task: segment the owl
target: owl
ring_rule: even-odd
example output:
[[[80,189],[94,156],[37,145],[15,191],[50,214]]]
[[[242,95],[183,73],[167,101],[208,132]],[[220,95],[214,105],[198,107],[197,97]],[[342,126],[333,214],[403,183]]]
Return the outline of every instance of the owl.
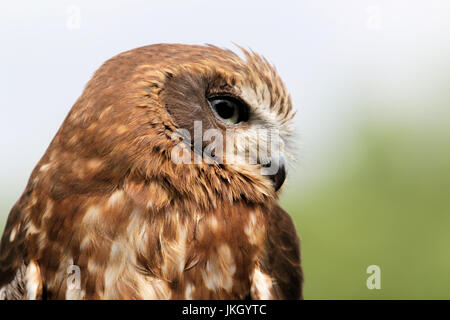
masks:
[[[299,241],[292,219],[279,205],[278,199],[286,174],[286,165],[292,158],[290,144],[294,114],[291,99],[275,68],[262,56],[245,49],[239,53],[209,45],[156,44],[135,49],[120,54],[107,61],[97,70],[72,108],[43,156],[33,171],[24,192],[10,212],[0,245],[0,298],[9,299],[302,299],[302,276]]]

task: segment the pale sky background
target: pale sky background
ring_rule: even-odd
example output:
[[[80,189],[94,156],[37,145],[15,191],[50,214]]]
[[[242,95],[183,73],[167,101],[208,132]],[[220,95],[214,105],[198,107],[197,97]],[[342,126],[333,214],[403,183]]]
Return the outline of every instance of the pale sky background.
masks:
[[[149,44],[164,42],[199,44],[208,43],[230,48],[236,43],[262,54],[275,64],[291,93],[298,112],[297,122],[301,162],[308,172],[320,172],[324,155],[340,147],[354,131],[361,116],[389,120],[434,124],[436,111],[429,102],[436,93],[442,93],[443,83],[448,80],[450,48],[450,1],[377,0],[250,1],[45,1],[4,1],[0,6],[0,117],[1,121],[0,130],[0,200],[12,205],[22,192],[33,168],[42,155],[68,112],[94,71],[107,59],[123,51]],[[379,105],[357,103],[365,95],[375,97]]]

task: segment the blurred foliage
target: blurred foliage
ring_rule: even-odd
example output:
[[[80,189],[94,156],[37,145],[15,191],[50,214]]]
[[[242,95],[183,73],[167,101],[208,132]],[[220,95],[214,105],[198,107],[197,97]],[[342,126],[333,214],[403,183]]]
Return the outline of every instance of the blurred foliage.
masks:
[[[294,218],[302,240],[303,265],[305,274],[305,299],[411,299],[450,298],[450,143],[450,130],[442,126],[435,128],[422,128],[382,125],[370,123],[363,126],[358,138],[333,158],[326,174],[311,186],[301,186],[300,177],[292,178],[282,198],[283,205]],[[381,290],[370,290],[366,288],[367,267],[374,264],[381,267]],[[9,208],[5,205],[1,205],[0,226],[2,230]]]
[[[305,279],[305,299],[450,299],[450,127],[423,128],[381,125],[368,123],[353,144],[333,159],[327,175],[310,188],[287,188],[282,201],[285,208],[293,217],[302,240],[302,250]],[[374,264],[381,267],[381,290],[370,290],[366,288],[367,267]]]

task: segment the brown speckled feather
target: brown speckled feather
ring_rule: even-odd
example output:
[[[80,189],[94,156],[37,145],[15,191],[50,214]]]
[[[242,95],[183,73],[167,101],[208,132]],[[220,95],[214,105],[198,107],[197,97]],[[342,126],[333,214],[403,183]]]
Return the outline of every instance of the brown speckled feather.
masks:
[[[238,97],[248,105],[249,120],[234,127],[233,136],[240,144],[242,132],[251,135],[259,127],[277,128],[286,146],[292,130],[293,109],[287,90],[273,67],[262,57],[244,50],[244,59],[230,51],[211,46],[195,46],[160,44],[135,49],[118,55],[99,68],[71,110],[46,152],[33,171],[25,191],[10,213],[0,246],[0,299],[245,299],[297,299],[302,297],[299,243],[292,220],[278,205],[278,192],[270,178],[259,173],[262,163],[252,164],[221,163],[176,164],[171,159],[171,152],[180,142],[171,138],[175,130],[184,128],[192,133],[194,120],[201,120],[205,129],[213,128],[225,133],[229,126],[217,120],[206,98],[211,95],[224,94]],[[198,157],[197,150],[188,149],[193,158]]]

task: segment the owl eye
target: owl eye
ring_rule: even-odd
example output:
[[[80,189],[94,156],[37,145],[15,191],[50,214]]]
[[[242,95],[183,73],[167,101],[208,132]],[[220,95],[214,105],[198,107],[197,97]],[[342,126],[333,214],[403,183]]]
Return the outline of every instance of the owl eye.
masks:
[[[226,123],[234,125],[240,122],[248,120],[248,114],[247,109],[245,104],[239,100],[233,97],[227,96],[215,96],[207,98],[217,118]]]

